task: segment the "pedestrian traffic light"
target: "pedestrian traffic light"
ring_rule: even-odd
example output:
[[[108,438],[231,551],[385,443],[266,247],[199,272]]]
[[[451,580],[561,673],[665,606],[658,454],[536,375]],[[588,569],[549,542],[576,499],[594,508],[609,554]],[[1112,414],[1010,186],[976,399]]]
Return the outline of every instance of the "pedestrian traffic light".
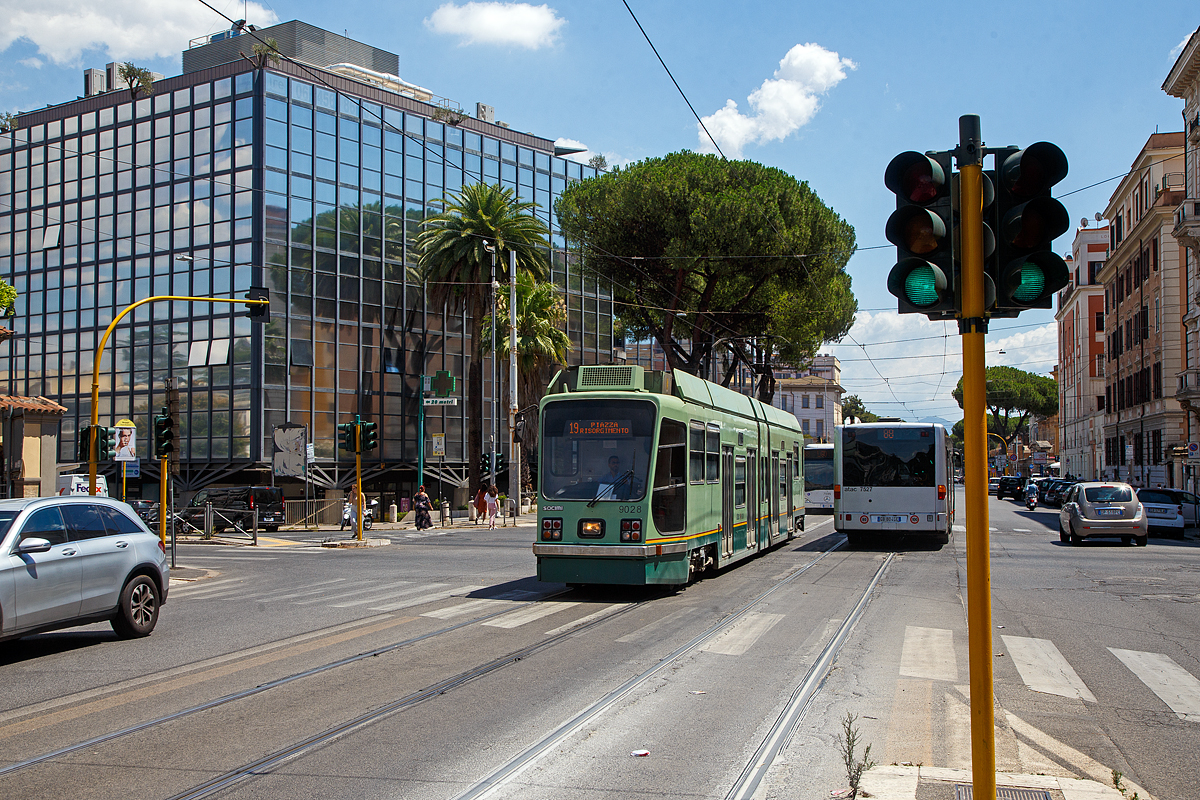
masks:
[[[1067,175],[1068,165],[1065,155],[1055,144],[1039,142],[1018,151],[1012,148],[997,153],[997,245],[995,256],[986,263],[996,285],[997,297],[993,316],[1015,316],[1023,310],[1035,308],[1050,308],[1053,294],[1068,284],[1069,271],[1063,259],[1053,252],[1053,241],[1070,227],[1068,213],[1062,203],[1050,196],[1050,189]]]
[[[337,425],[339,442],[338,448],[352,453],[357,452],[356,447],[356,423],[342,423]]]
[[[910,150],[894,157],[885,170],[884,183],[896,196],[896,210],[889,218],[885,231],[887,239],[897,246],[897,263],[890,271],[887,282],[888,290],[898,298],[898,313],[923,313],[932,320],[953,319],[957,315],[956,284],[958,280],[952,241],[954,223],[952,183],[950,179],[951,154],[947,152],[923,154]]]
[[[378,423],[374,422],[362,422],[360,430],[360,444],[362,452],[366,452],[375,449],[378,445],[378,436],[377,431],[378,427]]]
[[[250,300],[267,300],[268,302],[264,304],[253,304],[249,306],[249,317],[251,322],[263,324],[270,322],[269,290],[264,287],[251,287],[248,292],[246,297]]]
[[[76,455],[79,462],[90,462],[91,458],[91,425],[85,425],[79,428],[77,435],[77,451]]]
[[[111,461],[115,458],[117,446],[116,442],[117,434],[117,429],[113,427],[98,426],[97,456],[96,458],[97,462]]]
[[[155,417],[154,424],[155,456],[159,458],[168,458],[175,449],[173,442],[175,435],[175,420],[170,416],[168,407],[163,406],[159,415]]]
[[[497,466],[497,473],[506,471],[508,466],[506,453],[500,452],[496,454]]]

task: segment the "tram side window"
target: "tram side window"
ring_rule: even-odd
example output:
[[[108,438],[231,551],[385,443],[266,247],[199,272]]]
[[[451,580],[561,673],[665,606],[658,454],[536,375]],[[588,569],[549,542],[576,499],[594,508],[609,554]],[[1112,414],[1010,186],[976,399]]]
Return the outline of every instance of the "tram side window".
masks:
[[[703,483],[705,479],[705,428],[702,422],[691,421],[690,426],[689,440],[690,444],[689,467],[690,483]]]
[[[706,478],[708,483],[716,483],[719,479],[720,449],[720,427],[715,424],[709,424],[706,433]]]
[[[656,459],[651,509],[653,522],[659,532],[684,532],[686,519],[687,468],[687,429],[683,423],[664,418],[660,423],[659,446]]]
[[[744,507],[746,504],[746,457],[742,456],[738,456],[735,460],[734,501],[735,507]]]

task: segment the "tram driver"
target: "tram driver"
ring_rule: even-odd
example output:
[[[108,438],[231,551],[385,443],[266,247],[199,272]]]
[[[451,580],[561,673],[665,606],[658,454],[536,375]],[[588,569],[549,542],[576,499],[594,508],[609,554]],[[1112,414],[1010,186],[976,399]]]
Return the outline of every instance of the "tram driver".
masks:
[[[598,481],[601,485],[602,496],[607,496],[613,499],[622,500],[627,500],[632,496],[641,496],[637,488],[637,480],[630,470],[622,470],[620,457],[614,454],[608,458],[608,472],[599,477]]]

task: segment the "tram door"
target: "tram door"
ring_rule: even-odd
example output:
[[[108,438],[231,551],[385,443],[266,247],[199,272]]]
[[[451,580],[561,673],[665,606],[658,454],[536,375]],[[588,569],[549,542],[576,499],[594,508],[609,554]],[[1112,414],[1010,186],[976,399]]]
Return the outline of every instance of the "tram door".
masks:
[[[721,456],[722,460],[721,469],[722,473],[721,488],[721,530],[722,556],[731,556],[734,550],[734,487],[735,477],[734,450],[732,446],[722,446]]]
[[[794,488],[795,482],[793,478],[796,473],[794,457],[792,453],[788,453],[786,465],[786,473],[784,477],[785,489],[785,495],[786,507],[784,511],[784,526],[787,531],[792,532],[794,523],[794,511],[795,507],[794,498]]]
[[[746,458],[747,526],[747,540],[756,546],[758,542],[758,527],[760,514],[757,485],[757,468],[756,450],[747,448]]]
[[[770,539],[778,538],[780,531],[780,493],[778,489],[780,482],[780,461],[778,452],[773,452],[771,458],[771,477],[769,494],[770,500]]]

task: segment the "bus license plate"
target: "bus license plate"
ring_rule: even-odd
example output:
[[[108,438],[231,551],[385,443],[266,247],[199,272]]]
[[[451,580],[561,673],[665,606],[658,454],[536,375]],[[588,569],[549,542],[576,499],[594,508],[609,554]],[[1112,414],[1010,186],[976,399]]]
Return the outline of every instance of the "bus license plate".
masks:
[[[906,517],[902,515],[872,515],[870,520],[874,523],[903,523],[906,519]]]

